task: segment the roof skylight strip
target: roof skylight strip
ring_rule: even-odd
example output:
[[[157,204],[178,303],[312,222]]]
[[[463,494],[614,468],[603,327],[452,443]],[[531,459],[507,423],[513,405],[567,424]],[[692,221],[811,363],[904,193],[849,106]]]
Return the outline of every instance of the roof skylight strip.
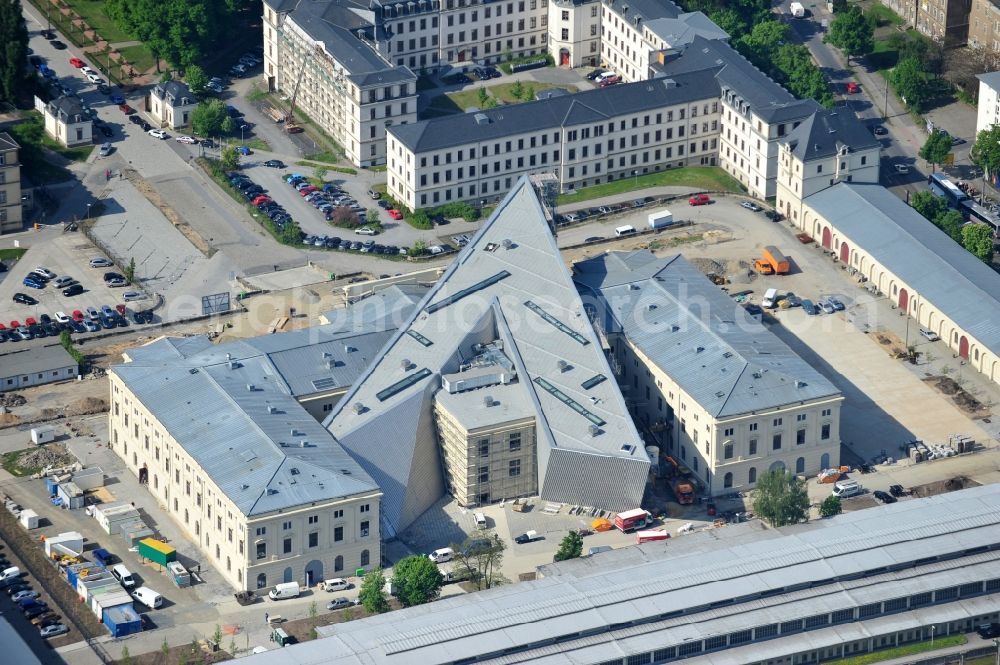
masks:
[[[581,405],[545,379],[541,377],[535,377],[534,382],[557,399],[578,413],[586,418],[592,423],[598,426],[603,426],[607,422],[586,409]]]
[[[581,384],[581,387],[588,390],[596,386],[605,381],[607,377],[602,374],[598,374],[588,379]]]
[[[434,343],[432,341],[418,332],[411,329],[407,330],[407,334],[413,338],[421,344],[426,347],[430,347]]]
[[[422,368],[422,369],[407,376],[386,388],[376,394],[377,399],[381,402],[385,401],[396,394],[415,384],[432,373],[428,368]]]
[[[529,300],[524,303],[526,307],[537,314],[548,323],[572,338],[580,344],[585,346],[589,344],[589,340],[585,337],[572,329],[545,311],[540,306]]]
[[[338,383],[334,378],[330,377],[322,377],[324,378],[316,379],[312,380],[313,387],[317,390],[324,390],[336,387]]]
[[[425,312],[429,314],[433,313],[458,301],[478,291],[488,287],[512,275],[506,269],[492,276],[457,292],[441,300],[426,307]]]

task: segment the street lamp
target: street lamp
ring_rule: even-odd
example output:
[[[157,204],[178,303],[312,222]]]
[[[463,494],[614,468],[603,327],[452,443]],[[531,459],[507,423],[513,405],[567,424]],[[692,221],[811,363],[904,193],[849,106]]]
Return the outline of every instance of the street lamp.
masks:
[[[87,209],[87,215],[86,217],[89,221],[90,217],[92,203],[87,203],[86,205]]]
[[[635,178],[635,187],[638,188],[638,170],[633,170],[633,175]]]
[[[931,650],[933,650],[934,638],[935,630],[936,626],[931,624],[930,628],[931,638],[931,645],[930,643]]]
[[[993,640],[993,644],[995,647],[997,652],[997,656],[996,661],[997,665],[1000,665],[1000,640],[996,639]]]

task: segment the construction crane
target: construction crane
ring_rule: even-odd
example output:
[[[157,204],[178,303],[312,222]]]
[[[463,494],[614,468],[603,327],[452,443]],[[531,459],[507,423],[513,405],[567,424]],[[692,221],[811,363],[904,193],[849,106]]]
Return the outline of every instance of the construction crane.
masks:
[[[285,120],[284,127],[286,132],[290,133],[301,132],[301,128],[297,126],[294,120],[294,112],[296,104],[297,96],[306,66],[306,57],[304,54],[302,63],[290,101],[290,108]]]

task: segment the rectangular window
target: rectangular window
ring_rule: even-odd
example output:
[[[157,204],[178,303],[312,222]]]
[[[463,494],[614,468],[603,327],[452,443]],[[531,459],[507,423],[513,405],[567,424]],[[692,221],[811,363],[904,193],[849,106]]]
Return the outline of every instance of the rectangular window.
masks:
[[[283,541],[283,554],[287,554],[291,553],[292,549],[292,538],[284,538]]]
[[[257,527],[256,530],[256,536],[262,536],[266,535],[266,527]]]
[[[258,560],[266,558],[266,543],[256,543],[256,557]]]
[[[521,450],[521,433],[519,432],[509,433],[509,452],[515,452]]]
[[[780,427],[782,424],[782,418],[775,418],[773,421],[773,426],[776,427]]]
[[[806,429],[799,429],[796,433],[796,444],[801,445],[805,443],[806,439]]]
[[[520,476],[521,466],[520,460],[510,460],[509,463],[509,477],[516,477]]]
[[[479,457],[489,457],[489,439],[484,439],[479,441]]]
[[[282,529],[286,531],[291,530],[292,526],[292,522],[290,521],[286,521],[282,523]]]
[[[772,450],[781,450],[782,437],[781,433],[773,434],[772,441]]]
[[[308,547],[313,548],[318,546],[318,532],[313,532],[308,534]]]
[[[831,428],[830,424],[829,423],[821,425],[821,440],[827,440],[830,438]]]
[[[478,468],[478,483],[485,483],[489,482],[489,466],[482,466]]]
[[[368,537],[370,524],[368,520],[360,522],[360,537]]]
[[[338,526],[334,528],[334,541],[337,542],[343,541],[344,537],[343,535],[344,531],[343,526]]]

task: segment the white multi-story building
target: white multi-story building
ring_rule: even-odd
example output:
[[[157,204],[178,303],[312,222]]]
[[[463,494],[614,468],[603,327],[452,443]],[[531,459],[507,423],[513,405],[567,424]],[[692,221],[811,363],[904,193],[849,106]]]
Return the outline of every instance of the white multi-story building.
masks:
[[[348,159],[358,167],[385,164],[385,132],[388,127],[415,121],[417,108],[416,77],[407,67],[390,64],[369,44],[373,16],[366,4],[356,4],[346,0],[342,2],[305,0],[267,0],[264,5],[264,75],[269,88],[295,97],[296,108],[302,111],[342,146]]]
[[[758,477],[769,470],[783,468],[800,475],[810,475],[839,464],[840,391],[715,285],[681,255],[661,259],[648,252],[613,252],[574,264],[574,278],[586,306],[595,312],[595,324],[602,327],[610,343],[616,375],[634,419],[650,433],[668,431],[672,434],[659,444],[692,470],[711,496],[753,487]]]
[[[597,66],[601,58],[601,0],[553,0],[549,5],[548,17],[549,35],[549,50],[557,65],[573,67],[586,66]]]
[[[1000,123],[1000,72],[991,72],[977,75],[980,82],[977,106],[977,119],[976,130],[977,134],[982,131],[991,129],[993,125]]]
[[[776,208],[789,219],[796,223],[800,218],[804,198],[841,182],[866,183],[878,184],[880,169],[880,143],[866,127],[858,122],[853,113],[840,109],[818,111],[804,121],[779,144],[779,174],[777,182]]]
[[[713,40],[727,41],[730,36],[701,12],[686,13],[670,0],[603,0],[601,31],[601,53],[603,62],[622,77],[624,81],[639,81],[649,78],[649,67],[655,60],[652,54],[665,49],[675,49],[687,45],[697,37]]]
[[[391,128],[389,133],[388,192],[412,210],[458,200],[492,200],[502,197],[522,174],[555,173],[565,190],[682,166],[715,164],[718,151],[719,121],[718,90],[711,79],[696,75],[682,75],[669,79],[614,86],[505,108],[428,120]]]

